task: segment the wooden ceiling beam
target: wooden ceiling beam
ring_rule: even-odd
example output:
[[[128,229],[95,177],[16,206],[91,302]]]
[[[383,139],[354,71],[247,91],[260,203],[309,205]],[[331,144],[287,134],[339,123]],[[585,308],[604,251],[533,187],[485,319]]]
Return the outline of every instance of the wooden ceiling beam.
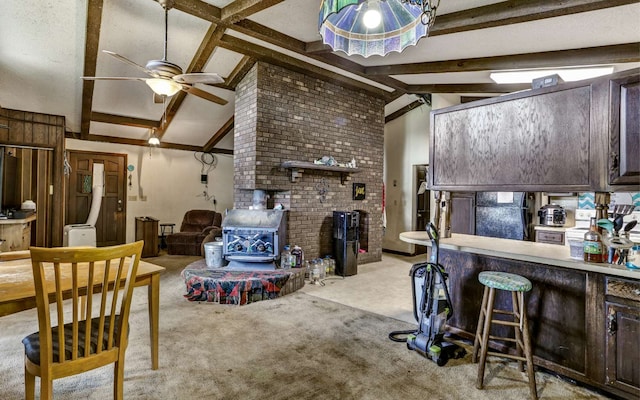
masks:
[[[219,45],[224,48],[240,53],[249,55],[259,60],[263,60],[269,63],[293,70],[314,77],[356,89],[367,91],[379,97],[383,98],[390,92],[367,84],[335,73],[290,56],[285,55],[274,50],[257,45],[229,35],[224,35]]]
[[[230,90],[235,90],[235,88],[238,84],[244,77],[254,65],[256,61],[254,58],[245,55],[227,78],[225,84]]]
[[[411,103],[407,105],[392,113],[385,117],[385,124],[398,118],[412,110],[421,106],[425,104],[424,101],[416,100]]]
[[[215,145],[221,141],[225,136],[233,130],[234,126],[234,116],[232,116],[210,139],[203,147],[203,152],[210,152],[214,149]]]
[[[216,24],[221,22],[222,11],[220,8],[199,0],[175,0],[173,8],[205,20]]]
[[[86,38],[84,56],[84,65],[83,72],[84,76],[95,76],[96,70],[99,41],[101,26],[103,4],[103,0],[89,0],[87,8]],[[83,80],[81,115],[81,136],[84,140],[89,137],[92,108],[93,96],[95,81],[91,80]]]
[[[261,11],[282,2],[284,0],[235,0],[223,8],[221,14],[221,20],[233,23],[244,19],[251,15]]]
[[[148,141],[147,140],[133,139],[109,136],[97,135],[92,135],[89,137],[82,140],[120,144],[144,147],[157,147],[165,149],[170,149],[194,152],[199,152],[203,151],[203,148],[199,146],[187,145],[162,141],[159,146],[149,146]],[[233,155],[233,150],[227,149],[211,149],[209,152],[211,153]],[[70,132],[65,132],[65,138],[78,139],[74,133]]]
[[[531,89],[531,84],[505,84],[483,83],[477,84],[438,84],[416,85],[408,85],[408,92],[414,94],[448,93],[510,93],[527,89]]]
[[[112,124],[122,125],[135,127],[148,128],[157,128],[161,125],[158,121],[138,118],[124,116],[104,113],[96,112],[91,112],[91,121]]]
[[[510,55],[419,63],[370,67],[366,68],[366,75],[391,75],[437,73],[516,69],[533,68],[573,66],[617,63],[640,62],[640,43],[631,43],[596,47]]]
[[[511,0],[475,8],[437,16],[434,24],[429,32],[429,36],[434,36],[514,24],[590,11],[636,3],[638,0],[568,0],[558,1],[536,0]]]

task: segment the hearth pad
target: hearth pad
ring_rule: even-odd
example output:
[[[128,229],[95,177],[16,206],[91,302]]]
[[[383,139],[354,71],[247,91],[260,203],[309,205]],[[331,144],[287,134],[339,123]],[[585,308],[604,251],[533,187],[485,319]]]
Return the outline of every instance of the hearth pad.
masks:
[[[183,296],[190,301],[213,302],[224,304],[230,304],[243,305],[258,301],[272,299],[279,297],[297,290],[304,286],[304,269],[298,268],[283,270],[229,270],[225,268],[210,268],[206,266],[206,261],[203,259],[187,265],[180,275],[185,279],[187,293]]]

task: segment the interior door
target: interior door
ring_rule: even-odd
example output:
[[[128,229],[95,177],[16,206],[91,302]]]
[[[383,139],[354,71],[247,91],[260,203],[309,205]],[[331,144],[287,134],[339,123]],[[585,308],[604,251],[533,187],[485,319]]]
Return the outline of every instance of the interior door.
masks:
[[[104,188],[99,215],[96,224],[96,238],[97,246],[107,246],[125,243],[126,239],[126,170],[127,158],[126,154],[115,154],[90,152],[70,151],[68,160],[71,167],[67,196],[66,224],[79,224],[86,223],[91,206],[92,194],[89,183],[93,173],[93,164],[99,163],[104,165]]]

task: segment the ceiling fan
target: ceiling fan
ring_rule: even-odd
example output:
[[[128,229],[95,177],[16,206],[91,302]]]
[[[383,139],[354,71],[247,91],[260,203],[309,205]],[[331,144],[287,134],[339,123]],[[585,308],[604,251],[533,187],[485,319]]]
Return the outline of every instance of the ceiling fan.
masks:
[[[162,60],[150,60],[144,67],[114,52],[106,50],[101,50],[105,53],[148,74],[152,78],[128,77],[81,77],[85,80],[133,80],[144,81],[155,93],[154,99],[159,96],[168,97],[172,96],[181,90],[189,94],[223,105],[227,104],[226,100],[203,90],[197,88],[193,85],[197,83],[210,84],[215,84],[225,82],[217,73],[198,72],[188,73],[184,73],[181,67],[167,60],[168,12],[173,7],[173,0],[157,0],[165,11],[165,25],[164,52]]]

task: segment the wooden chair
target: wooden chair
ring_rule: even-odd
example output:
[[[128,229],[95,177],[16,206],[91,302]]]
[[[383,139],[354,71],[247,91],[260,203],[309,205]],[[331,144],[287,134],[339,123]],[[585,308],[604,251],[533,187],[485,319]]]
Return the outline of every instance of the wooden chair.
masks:
[[[128,322],[134,281],[143,246],[143,240],[134,243],[102,248],[30,248],[36,296],[39,330],[23,339],[25,347],[25,387],[27,400],[35,397],[35,377],[39,376],[41,380],[41,399],[52,399],[53,380],[83,372],[114,363],[114,399],[123,399],[124,360],[128,334]],[[80,300],[81,296],[86,296],[87,310],[81,311]],[[88,287],[92,287],[93,296],[87,296]],[[64,326],[63,334],[59,336],[59,326]],[[56,307],[49,307],[50,302],[56,302]],[[70,299],[70,304],[63,304],[65,299]],[[54,327],[52,321],[58,321]]]

